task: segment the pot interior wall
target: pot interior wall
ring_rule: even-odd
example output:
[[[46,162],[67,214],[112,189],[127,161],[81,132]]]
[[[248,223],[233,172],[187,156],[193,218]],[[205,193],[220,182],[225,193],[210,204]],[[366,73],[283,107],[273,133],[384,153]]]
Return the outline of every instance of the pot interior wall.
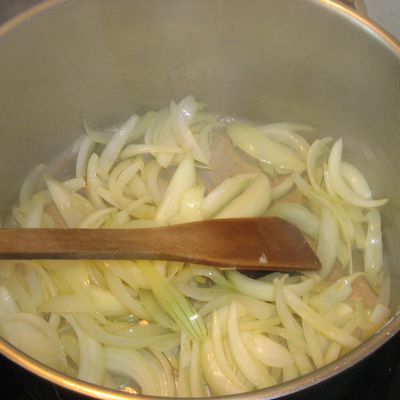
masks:
[[[85,0],[69,0],[49,8],[9,32],[4,32],[0,40],[0,131],[2,136],[0,177],[1,209],[5,210],[15,198],[17,188],[28,171],[39,162],[50,160],[82,133],[82,117],[93,127],[104,127],[119,121],[131,114],[164,105],[172,99],[177,100],[190,93],[219,111],[265,122],[296,121],[312,125],[323,135],[343,136],[348,150],[346,155],[369,176],[378,196],[384,194],[392,199],[384,214],[384,232],[389,263],[393,269],[393,304],[400,304],[400,270],[396,264],[400,254],[398,240],[400,229],[400,188],[397,182],[400,169],[400,129],[399,52],[369,27],[329,6],[326,1],[256,0],[249,2],[242,0]]]

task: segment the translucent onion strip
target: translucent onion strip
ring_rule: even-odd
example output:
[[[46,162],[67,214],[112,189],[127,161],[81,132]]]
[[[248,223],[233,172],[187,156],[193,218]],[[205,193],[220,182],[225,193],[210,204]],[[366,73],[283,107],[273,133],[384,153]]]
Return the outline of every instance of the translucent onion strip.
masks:
[[[57,333],[55,329],[45,320],[38,316],[22,313],[16,313],[2,318],[0,322],[0,332],[3,337],[11,343],[32,357],[54,368],[66,371],[66,357]]]
[[[154,370],[149,364],[138,350],[128,350],[112,347],[106,347],[104,352],[105,360],[105,365],[108,371],[120,376],[126,376],[139,385],[138,390],[145,395],[162,395],[159,378]]]
[[[151,350],[154,355],[159,361],[163,369],[163,373],[165,376],[165,380],[166,392],[161,395],[165,396],[169,396],[172,397],[176,396],[176,389],[172,366],[165,354],[161,352],[154,349]]]
[[[120,157],[122,159],[131,158],[137,155],[144,154],[150,154],[154,155],[158,153],[182,154],[183,150],[178,146],[155,145],[137,144],[130,144],[124,148],[121,152]]]
[[[158,181],[161,170],[161,166],[157,162],[155,159],[145,165],[143,174],[145,183],[149,193],[152,198],[153,202],[157,205],[160,203],[162,195],[159,185]]]
[[[241,393],[249,390],[244,386],[242,384],[232,380],[223,371],[217,360],[217,357],[214,350],[211,338],[207,337],[201,343],[201,364],[205,379],[213,394],[220,396]]]
[[[350,267],[352,267],[351,248],[351,243],[354,238],[354,233],[352,224],[350,220],[339,206],[338,204],[332,202],[327,196],[312,189],[312,188],[301,176],[297,174],[293,174],[293,178],[295,182],[298,189],[307,197],[321,207],[325,207],[330,210],[337,220],[345,243],[346,254],[347,253],[346,257],[341,259],[348,259],[350,263]]]
[[[106,145],[102,153],[99,158],[97,170],[100,176],[106,176],[119,155],[129,136],[133,130],[139,118],[135,115],[131,116],[113,135],[110,140]]]
[[[270,164],[276,168],[288,171],[296,171],[300,172],[305,169],[305,165],[296,155],[291,149],[277,142],[272,141],[255,128],[239,123],[228,124],[227,131],[233,143],[246,153],[260,161]]]
[[[308,125],[300,123],[294,122],[275,122],[264,126],[269,128],[276,129],[298,132],[311,132],[316,130],[312,127]]]
[[[6,276],[0,274],[0,284],[4,286],[17,304],[22,312],[37,315],[37,308],[31,300],[29,294],[25,288],[20,284],[16,281]]]
[[[195,185],[196,177],[195,169],[193,159],[191,155],[187,155],[180,164],[176,170],[159,204],[155,218],[156,221],[162,223],[167,222],[167,220],[179,210],[180,202],[186,190]]]
[[[293,131],[279,127],[273,124],[263,125],[257,128],[271,139],[282,143],[288,146],[294,150],[298,155],[305,159],[309,150],[309,145],[307,141],[299,134]]]
[[[184,112],[172,101],[170,106],[171,114],[171,126],[177,140],[185,152],[191,150],[194,159],[204,164],[208,164],[209,160],[202,150],[193,134],[190,129],[184,117]]]
[[[342,173],[341,168],[343,145],[343,140],[339,138],[332,147],[328,163],[328,170],[331,176],[333,185],[335,190],[339,196],[349,203],[360,207],[371,208],[375,207],[379,207],[383,205],[387,202],[387,199],[374,200],[370,199],[366,199],[362,197],[349,186],[344,179]]]
[[[318,159],[326,146],[332,142],[332,138],[326,136],[326,138],[315,140],[311,146],[308,153],[307,158],[307,172],[310,183],[313,188],[320,191],[320,186],[322,175],[322,171],[318,169]]]
[[[346,300],[353,292],[351,284],[357,277],[362,274],[358,273],[351,276],[341,278],[329,286],[321,292],[309,300],[309,304],[318,311],[324,314],[332,310],[336,307],[342,302]]]
[[[339,234],[338,225],[336,220],[330,211],[325,208],[322,211],[320,227],[318,238],[317,254],[321,262],[322,269],[318,272],[324,278],[329,274],[332,268],[337,257],[337,250],[338,246]]]
[[[108,207],[110,208],[103,208],[105,209],[98,210],[89,215],[79,223],[78,228],[86,228],[84,229],[91,228],[96,228],[100,227],[109,215],[117,210],[117,209],[113,207]]]
[[[152,134],[148,131],[146,131],[146,137],[149,136],[149,141],[145,144],[152,144],[166,146],[170,146],[175,147],[179,145],[175,134],[173,134],[172,127],[171,116],[169,110],[165,110],[165,114],[161,116],[159,121]],[[166,168],[170,166],[175,157],[175,154],[167,153],[156,153],[155,157],[157,161],[162,167]],[[151,135],[148,136],[147,133]]]
[[[13,298],[10,293],[4,285],[0,285],[0,319],[10,314],[15,314],[19,312],[19,308],[14,299]]]
[[[283,197],[287,194],[295,187],[293,179],[290,175],[280,183],[274,186],[271,190],[272,200],[277,200]]]
[[[130,295],[129,291],[127,289],[118,277],[109,269],[105,269],[104,274],[105,279],[113,294],[121,303],[126,309],[130,311],[135,318],[140,319],[149,319],[148,315],[139,300]]]
[[[245,190],[245,191],[233,200],[216,215],[216,218],[250,217],[260,216],[268,207],[271,201],[271,189],[269,181],[266,175],[259,174],[254,180]]]
[[[67,314],[63,314],[63,316],[73,327],[79,342],[79,366],[77,378],[94,384],[101,384],[103,380],[105,369],[105,363],[103,347],[98,341],[83,331],[73,315]]]
[[[367,180],[364,176],[356,167],[349,163],[342,161],[341,166],[341,171],[344,179],[357,194],[366,199],[372,199],[372,192]]]
[[[281,218],[292,224],[296,226],[303,232],[315,239],[317,239],[319,230],[320,222],[319,218],[311,212],[305,207],[296,203],[292,203],[286,202],[274,205],[270,208],[268,210],[266,214],[268,216],[273,216]]]
[[[139,292],[140,299],[142,300],[143,306],[146,311],[150,317],[149,319],[160,325],[173,331],[177,331],[179,330],[176,324],[173,320],[169,315],[169,314],[165,312],[163,308],[159,305],[151,291],[141,289]]]
[[[140,265],[143,274],[151,287],[156,298],[162,307],[165,308],[175,322],[183,329],[194,339],[203,339],[207,334],[206,328],[201,317],[193,308],[184,296],[156,270],[155,266],[149,263],[150,262],[141,261]]]
[[[250,296],[260,300],[269,301],[274,301],[274,293],[275,291],[273,283],[263,282],[259,280],[252,279],[236,271],[227,271],[226,275],[229,281],[234,285],[235,289],[242,293]]]
[[[330,339],[339,343],[347,348],[353,348],[359,345],[361,343],[357,338],[341,329],[331,323],[310,307],[298,297],[288,288],[283,287],[283,292],[285,299],[292,310],[307,322],[315,329]]]
[[[255,357],[261,362],[269,367],[282,368],[289,365],[293,363],[293,358],[287,349],[283,346],[277,342],[272,340],[265,335],[257,334],[242,334],[243,339],[247,346]]]
[[[289,337],[287,338],[288,342],[288,348],[292,355],[294,360],[294,364],[301,373],[302,375],[312,371],[313,368],[305,351],[305,347],[303,347],[304,339],[302,330],[300,325],[296,319],[292,314],[290,310],[284,295],[284,283],[288,275],[286,275],[279,279],[275,279],[274,283],[276,291],[276,302],[277,312],[282,321],[282,325],[287,329],[288,334],[295,335],[297,340],[300,340],[301,346],[294,341],[290,341]]]
[[[95,143],[103,144],[104,145],[108,143],[113,134],[113,129],[108,129],[103,131],[92,129],[89,125],[85,120],[82,121],[84,129],[88,137]]]
[[[73,192],[60,183],[50,177],[46,178],[46,183],[54,202],[68,227],[71,228],[77,227],[81,221],[91,213],[94,212],[94,208],[90,202],[85,198],[77,193]]]
[[[231,350],[236,363],[242,374],[257,388],[262,388],[270,386],[276,383],[275,379],[269,374],[268,369],[259,362],[247,349],[240,335],[238,324],[237,306],[234,301],[230,306],[229,310],[228,327],[228,337]]]
[[[214,311],[228,305],[233,301],[235,301],[246,309],[246,313],[251,316],[258,319],[267,319],[275,314],[275,308],[272,304],[262,301],[258,300],[253,297],[240,295],[241,294],[229,294],[220,296],[213,300],[207,303],[201,308],[199,310],[199,315],[205,316]]]
[[[26,203],[34,193],[37,187],[40,178],[41,178],[42,174],[45,169],[45,164],[40,164],[33,168],[29,175],[25,179],[21,187],[19,195],[19,200],[20,204]]]
[[[184,397],[186,398],[191,397],[191,393],[189,373],[190,362],[191,348],[190,342],[188,336],[182,331],[181,338],[179,356],[178,372],[177,383],[177,393],[178,397]]]
[[[223,336],[222,330],[226,331],[226,329],[221,329],[221,325],[225,323],[220,320],[221,312],[214,312],[212,318],[212,331],[211,335],[212,337],[213,349],[215,353],[219,365],[223,372],[237,387],[242,387],[241,391],[247,391],[251,389],[251,386],[248,381],[244,379],[240,379],[240,375],[238,376],[232,368],[230,364],[224,351]],[[226,312],[227,308],[222,311]]]
[[[185,223],[195,221],[199,221],[203,220],[202,206],[204,198],[205,188],[203,185],[197,185],[190,188],[183,194],[179,212],[175,217],[173,221],[175,223]]]
[[[97,167],[99,158],[96,153],[92,153],[88,161],[87,167],[87,171],[86,175],[87,183],[88,195],[90,200],[96,209],[100,209],[105,207],[105,204],[100,196],[97,189],[101,186],[101,182],[97,176]]]
[[[88,298],[88,297],[76,294],[61,294],[54,297],[43,303],[38,307],[38,311],[43,312],[52,312],[56,313],[73,312],[95,312],[93,305]]]
[[[303,319],[302,322],[302,326],[304,335],[309,351],[311,357],[314,363],[317,368],[321,368],[324,364],[324,356],[322,351],[317,333],[311,325]]]
[[[154,346],[160,343],[171,339],[175,340],[177,337],[175,333],[152,334],[152,335],[147,334],[147,332],[152,330],[147,328],[149,326],[144,326],[136,325],[135,328],[130,336],[126,336],[110,333],[99,324],[91,317],[87,314],[83,313],[79,313],[74,315],[80,326],[86,333],[99,342],[108,345],[133,349],[140,349],[149,346]]]
[[[245,189],[253,179],[255,176],[255,174],[245,173],[247,174],[239,174],[231,178],[226,179],[219,185],[215,188],[205,197],[202,208],[204,209],[202,211],[205,218],[210,218],[223,208],[227,204],[245,190]]]
[[[29,211],[26,217],[24,226],[27,228],[40,228],[42,225],[42,218],[44,206],[44,201],[42,197],[38,196],[34,196],[32,199],[31,203],[32,203]]]
[[[377,209],[372,209],[367,213],[368,225],[365,249],[364,266],[366,277],[371,286],[376,289],[382,285],[383,281],[382,271],[383,263],[383,256],[381,222],[380,213]]]
[[[87,162],[95,147],[95,142],[88,136],[86,136],[82,142],[79,148],[76,161],[76,177],[78,178],[82,177],[86,175],[87,163]]]

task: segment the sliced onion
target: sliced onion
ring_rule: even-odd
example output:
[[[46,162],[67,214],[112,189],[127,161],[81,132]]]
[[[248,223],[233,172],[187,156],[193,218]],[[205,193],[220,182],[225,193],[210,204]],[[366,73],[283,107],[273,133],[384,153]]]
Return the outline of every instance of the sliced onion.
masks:
[[[312,213],[305,207],[296,203],[292,203],[287,202],[274,205],[267,211],[266,215],[271,216],[279,217],[296,226],[302,231],[307,234],[311,236],[312,238],[317,239],[319,230],[320,221],[318,217]]]
[[[275,289],[273,284],[250,278],[244,275],[237,271],[227,271],[226,274],[229,281],[234,285],[235,289],[242,293],[250,296],[260,300],[269,301],[273,301]]]
[[[127,140],[129,136],[133,130],[139,118],[135,115],[131,116],[113,135],[105,147],[102,153],[99,158],[97,170],[100,176],[106,176],[112,167]]]
[[[255,178],[256,174],[247,173],[237,175],[231,178],[226,179],[211,192],[205,197],[202,208],[203,208],[203,214],[205,218],[210,218],[223,208],[229,202],[243,192],[250,182]]]
[[[302,172],[305,168],[305,164],[296,155],[291,149],[277,142],[271,140],[265,136],[257,129],[243,124],[233,123],[228,125],[227,131],[234,145],[238,147],[246,153],[260,161],[266,162],[277,168],[289,171],[295,171]]]
[[[339,234],[338,225],[336,220],[332,214],[328,209],[324,208],[322,211],[320,227],[318,241],[317,254],[321,262],[322,267],[319,273],[324,278],[330,273],[337,257],[337,251],[339,238]]]
[[[275,379],[271,376],[266,368],[253,356],[248,351],[240,335],[237,318],[238,319],[236,303],[234,301],[229,308],[228,331],[228,338],[232,355],[238,367],[243,375],[257,388],[263,388],[274,385],[276,383]]]
[[[213,349],[211,338],[207,337],[201,342],[201,364],[207,384],[215,395],[220,396],[241,393],[249,390],[241,384],[239,384],[231,379],[224,373],[219,363],[218,363],[216,355]]]
[[[58,335],[54,328],[46,321],[41,317],[29,314],[21,313],[12,314],[2,318],[0,322],[0,330],[1,336],[28,355],[53,368],[64,370],[66,364],[65,357]]]
[[[139,351],[135,350],[128,350],[112,347],[106,347],[104,350],[105,366],[108,371],[120,376],[126,376],[139,385],[140,392],[146,395],[161,395],[161,390],[159,378],[154,370],[145,359]]]
[[[193,159],[190,155],[187,155],[178,167],[173,176],[162,198],[156,214],[155,220],[162,223],[166,221],[179,210],[179,205],[186,190],[193,186],[194,186],[196,177]]]
[[[271,139],[282,143],[286,145],[296,152],[299,156],[305,159],[309,150],[309,145],[307,141],[303,137],[297,133],[293,131],[274,126],[274,124],[268,124],[257,128],[259,129]]]
[[[78,155],[77,153],[76,168],[76,177],[79,178],[85,176],[87,168],[87,162],[95,147],[95,142],[88,136],[86,136],[83,140],[79,148]]]
[[[250,390],[252,386],[245,379],[241,379],[235,372],[235,371],[231,366],[224,351],[223,339],[223,335],[221,327],[220,316],[221,313],[214,312],[212,316],[212,328],[211,333],[213,350],[215,354],[216,359],[224,375],[236,386],[240,388],[240,392],[242,392]]]
[[[324,314],[332,310],[349,297],[353,292],[351,284],[361,274],[359,273],[350,276],[341,278],[325,289],[320,293],[313,297],[309,300],[309,304],[315,309],[320,312]]]
[[[290,175],[280,183],[279,184],[274,186],[271,190],[272,200],[277,200],[283,197],[287,194],[295,187],[293,179]]]
[[[94,212],[93,213],[88,215],[85,219],[80,222],[78,227],[83,229],[90,228],[97,228],[101,226],[105,220],[109,215],[117,210],[116,208],[110,207],[109,208],[105,208]]]
[[[73,192],[57,181],[48,177],[46,179],[46,183],[54,202],[68,227],[71,228],[77,227],[82,220],[90,214],[94,212],[94,208],[88,200],[79,194]]]
[[[210,163],[208,157],[204,154],[195,137],[191,131],[188,124],[186,120],[187,116],[187,109],[185,112],[184,108],[180,109],[174,102],[171,102],[171,126],[177,140],[180,145],[184,151],[191,151],[194,159],[202,163],[206,164]]]
[[[372,192],[370,187],[366,179],[360,171],[355,167],[351,164],[344,161],[342,161],[341,166],[341,171],[344,179],[357,194],[366,199],[372,199]]]
[[[31,206],[28,214],[26,215],[24,227],[29,228],[40,228],[42,224],[42,220],[44,205],[44,201],[42,197],[38,196],[34,196],[31,201],[32,205]]]
[[[21,187],[19,196],[19,200],[20,204],[25,203],[34,193],[37,187],[39,181],[45,169],[45,164],[40,164],[33,168],[29,175],[25,179]]]
[[[154,155],[160,153],[182,154],[184,150],[178,146],[155,145],[151,144],[150,145],[144,144],[130,144],[124,148],[121,152],[120,157],[122,159],[131,158],[137,155],[144,154],[149,154]]]
[[[314,141],[309,150],[307,157],[307,171],[311,186],[318,191],[320,188],[320,177],[318,173],[318,169],[317,167],[318,163],[318,159],[326,146],[332,141],[332,138],[326,136],[326,138]]]
[[[282,368],[289,365],[293,363],[293,358],[287,349],[283,346],[277,342],[272,340],[265,335],[257,334],[242,334],[242,337],[247,346],[255,357],[261,362],[267,366],[272,367],[278,368]]]
[[[294,311],[307,322],[316,330],[330,339],[339,343],[345,347],[350,349],[357,346],[361,343],[357,338],[334,325],[328,321],[299,298],[288,288],[283,287],[284,296],[290,308]]]
[[[234,199],[217,214],[214,218],[254,217],[259,216],[269,207],[271,200],[271,189],[269,181],[266,175],[259,174],[261,175],[256,176],[254,180],[244,191],[244,192]]]
[[[375,200],[363,198],[348,185],[343,177],[341,169],[343,145],[343,140],[339,139],[333,144],[329,158],[328,166],[328,170],[331,176],[334,188],[338,195],[349,203],[360,207],[371,208],[375,207],[379,207],[387,203],[388,200],[386,199]]]
[[[367,234],[365,247],[364,266],[366,277],[371,286],[376,289],[382,285],[383,281],[382,273],[383,263],[383,256],[381,222],[380,214],[377,209],[372,209],[367,213],[368,225]]]

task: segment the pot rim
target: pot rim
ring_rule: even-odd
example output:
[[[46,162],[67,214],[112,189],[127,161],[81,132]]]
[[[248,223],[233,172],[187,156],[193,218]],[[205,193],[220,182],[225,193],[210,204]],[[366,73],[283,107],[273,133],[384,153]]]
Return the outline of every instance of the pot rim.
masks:
[[[221,396],[221,398],[238,399],[248,398],[255,399],[274,399],[296,393],[334,377],[345,371],[357,363],[362,361],[382,346],[400,331],[400,310],[398,310],[384,326],[359,346],[329,365],[317,369],[310,373],[272,387],[251,392],[227,396]],[[165,397],[160,397],[141,395],[136,395],[88,383],[66,375],[53,369],[30,357],[0,337],[0,353],[13,362],[25,369],[46,380],[83,395],[105,400],[110,400],[155,399],[165,399]],[[376,39],[400,60],[400,42],[383,28],[367,17],[359,14],[353,9],[334,0],[306,0],[333,12],[354,23],[364,30],[366,34]],[[0,39],[26,22],[69,0],[44,0],[44,1],[22,12],[0,26]]]

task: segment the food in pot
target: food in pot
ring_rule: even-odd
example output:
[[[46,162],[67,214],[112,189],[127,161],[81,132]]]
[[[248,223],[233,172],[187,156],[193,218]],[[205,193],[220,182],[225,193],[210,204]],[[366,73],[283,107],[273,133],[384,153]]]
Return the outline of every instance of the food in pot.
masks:
[[[75,261],[3,261],[0,270],[0,334],[8,341],[36,359],[64,373],[95,384],[148,395],[194,397],[239,393],[267,387],[292,379],[328,364],[355,347],[382,326],[390,316],[390,276],[383,260],[380,208],[387,199],[376,199],[364,175],[353,165],[342,159],[344,140],[329,137],[319,138],[309,126],[293,123],[258,124],[209,111],[205,105],[189,96],[159,111],[150,111],[140,117],[135,114],[119,126],[101,131],[84,124],[86,133],[77,140],[69,151],[52,163],[35,167],[22,185],[19,201],[6,224],[24,227],[137,228],[189,222],[210,218],[277,216],[297,226],[313,245],[322,265],[319,272],[292,273],[265,273],[258,277],[231,270],[175,262],[134,260],[126,261],[79,260]]]

